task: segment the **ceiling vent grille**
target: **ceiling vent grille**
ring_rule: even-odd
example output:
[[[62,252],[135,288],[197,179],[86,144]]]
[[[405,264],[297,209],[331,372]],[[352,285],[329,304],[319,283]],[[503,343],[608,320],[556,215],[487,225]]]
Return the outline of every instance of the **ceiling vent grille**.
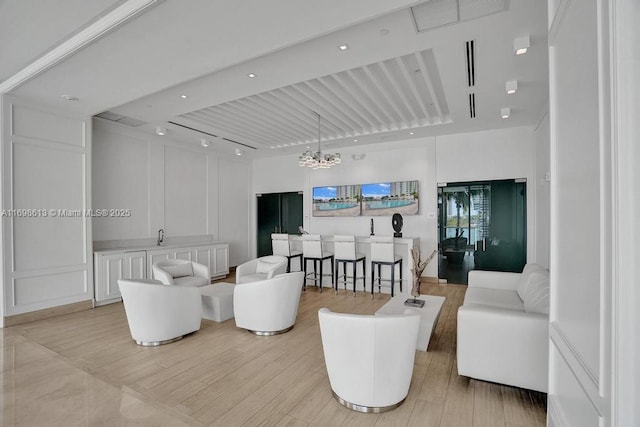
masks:
[[[470,118],[472,118],[472,119],[476,117],[476,112],[475,97],[475,93],[470,93],[469,96],[469,100]]]
[[[465,42],[466,60],[467,81],[469,87],[473,87],[475,84],[475,44],[473,39],[469,41]]]
[[[422,32],[437,28],[442,26],[475,19],[492,14],[501,12],[507,10],[508,6],[507,0],[430,0],[410,8],[417,32]]]
[[[119,123],[134,127],[138,127],[142,125],[146,124],[146,122],[116,113],[109,111],[104,112],[100,113],[95,116],[103,119]]]

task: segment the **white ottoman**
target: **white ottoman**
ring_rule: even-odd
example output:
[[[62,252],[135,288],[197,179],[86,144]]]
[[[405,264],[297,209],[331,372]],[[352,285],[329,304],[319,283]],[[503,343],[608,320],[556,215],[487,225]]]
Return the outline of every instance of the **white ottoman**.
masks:
[[[227,283],[218,283],[200,287],[202,299],[202,317],[211,320],[218,322],[222,322],[234,317],[233,308],[233,297],[235,284]]]

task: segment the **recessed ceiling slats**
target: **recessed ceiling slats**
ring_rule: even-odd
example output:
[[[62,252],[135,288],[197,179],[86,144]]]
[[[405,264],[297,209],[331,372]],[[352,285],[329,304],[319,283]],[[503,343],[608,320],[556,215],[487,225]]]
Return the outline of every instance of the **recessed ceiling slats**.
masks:
[[[416,114],[412,105],[404,91],[399,83],[399,79],[395,76],[392,76],[389,68],[383,61],[379,64],[384,75],[397,94],[398,94],[405,108],[409,114],[413,119],[415,121],[415,125],[423,125],[424,117],[420,118],[420,114]]]
[[[302,138],[306,136],[306,131],[300,130],[299,126],[295,125],[284,126],[286,121],[279,122],[279,120],[272,114],[271,110],[265,109],[262,105],[251,100],[251,98],[244,98],[231,103],[232,106],[242,111],[247,111],[247,117],[259,123],[271,130],[272,134],[281,135],[280,137],[293,138]]]
[[[386,91],[383,85],[373,74],[370,66],[366,66],[362,68],[367,78],[369,78],[371,83],[370,87],[375,89],[374,93],[379,94],[380,104],[387,108],[387,115],[391,117],[396,123],[400,124],[401,128],[407,123],[404,119],[404,115],[402,114],[398,105]]]
[[[353,108],[343,101],[343,99],[335,92],[330,90],[321,79],[317,79],[317,80],[306,82],[307,86],[328,102],[334,105],[354,124],[354,128],[361,134],[370,132],[368,124]]]
[[[388,130],[383,124],[388,122],[383,118],[375,108],[375,102],[372,106],[372,99],[365,93],[360,92],[359,88],[355,84],[351,82],[351,76],[347,73],[339,73],[331,76],[339,86],[355,100],[358,104],[362,106],[363,111],[370,115],[375,124],[373,128],[377,128],[378,133]]]
[[[289,104],[279,101],[276,97],[274,100],[272,94],[266,93],[268,94],[259,94],[251,97],[252,102],[258,105],[263,105],[267,107],[268,117],[277,122],[283,126],[291,126],[299,130],[299,132],[306,136],[314,132],[315,128],[309,125],[306,120],[300,120],[300,118],[295,117],[298,110],[290,108]]]
[[[411,89],[411,93],[416,99],[419,105],[427,124],[431,124],[431,116],[427,109],[426,105],[424,104],[423,99],[414,80],[411,76],[410,71],[403,59],[399,57],[395,59],[402,74],[405,80]]]
[[[279,147],[317,142],[317,118],[314,111],[322,116],[322,137],[323,141],[426,126],[448,121],[448,108],[434,55],[431,49],[347,70],[216,105],[182,115],[181,117],[205,123],[215,133],[234,139],[251,141],[262,146]]]
[[[261,133],[270,137],[285,140],[296,137],[294,135],[290,134],[288,129],[281,129],[267,122],[264,118],[253,113],[239,105],[236,101],[225,105],[221,110],[228,113],[228,117],[232,117],[237,116],[245,118],[247,125],[253,122],[260,126]]]
[[[381,122],[387,124],[391,127],[398,128],[397,123],[397,119],[394,118],[389,111],[390,106],[383,105],[383,102],[377,94],[374,86],[367,82],[366,83],[364,70],[348,70],[347,75],[349,76],[350,80],[363,96],[366,96],[371,102],[372,108],[377,110],[383,117]],[[355,74],[359,71],[359,75]]]
[[[444,122],[444,118],[443,114],[442,109],[437,101],[433,85],[430,78],[428,73],[426,72],[427,66],[425,61],[421,52],[415,53],[416,58],[421,71],[421,75],[423,78],[427,88],[430,97],[432,101],[437,112],[437,114],[441,122]]]

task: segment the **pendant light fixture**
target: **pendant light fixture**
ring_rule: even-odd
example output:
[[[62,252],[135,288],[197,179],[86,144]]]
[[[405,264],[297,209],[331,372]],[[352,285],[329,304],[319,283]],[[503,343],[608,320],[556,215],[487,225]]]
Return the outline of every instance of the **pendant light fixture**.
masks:
[[[331,154],[323,154],[321,150],[321,117],[319,113],[314,112],[318,117],[318,151],[314,152],[308,149],[299,156],[299,166],[305,166],[314,169],[327,169],[341,162],[341,158],[339,153]]]

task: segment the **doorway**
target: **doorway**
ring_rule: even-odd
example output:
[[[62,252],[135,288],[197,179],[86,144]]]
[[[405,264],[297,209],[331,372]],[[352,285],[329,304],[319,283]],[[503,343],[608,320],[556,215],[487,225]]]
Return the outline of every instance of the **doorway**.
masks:
[[[475,269],[499,271],[520,272],[526,262],[526,180],[499,180],[495,181],[452,183],[438,188],[438,222],[439,278],[451,283],[468,284],[468,271]]]
[[[271,233],[299,234],[298,228],[303,225],[303,196],[302,192],[286,192],[280,193],[257,194],[257,255],[258,257],[272,254],[271,237]]]

